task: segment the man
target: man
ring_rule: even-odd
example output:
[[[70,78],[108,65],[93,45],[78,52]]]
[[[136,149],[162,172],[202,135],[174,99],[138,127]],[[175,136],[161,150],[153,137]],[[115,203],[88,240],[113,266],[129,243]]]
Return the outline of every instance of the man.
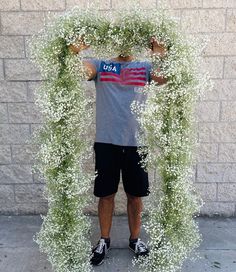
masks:
[[[167,83],[165,78],[151,74],[151,63],[147,62],[133,61],[134,57],[130,55],[126,56],[121,54],[117,57],[109,60],[104,61],[96,59],[84,60],[83,63],[85,67],[87,76],[87,80],[94,80],[96,88],[96,137],[94,145],[95,155],[95,168],[97,172],[94,188],[94,195],[99,197],[98,212],[101,233],[101,237],[98,243],[92,251],[91,264],[96,265],[100,265],[103,261],[110,247],[110,232],[114,207],[114,200],[120,178],[120,170],[122,173],[123,186],[127,196],[127,206],[128,220],[130,232],[129,243],[129,248],[134,251],[137,257],[147,255],[149,251],[145,243],[139,239],[141,224],[142,201],[141,197],[146,196],[150,193],[148,189],[149,185],[148,178],[148,174],[144,170],[139,163],[141,159],[137,151],[137,143],[136,136],[138,129],[138,123],[135,117],[131,112],[130,105],[134,100],[145,101],[145,95],[141,92],[144,85],[152,80],[162,84]],[[162,58],[166,53],[166,49],[154,38],[150,39],[151,49],[153,54],[159,54]],[[89,47],[81,39],[80,46],[70,45],[69,48],[73,53],[77,53]]]

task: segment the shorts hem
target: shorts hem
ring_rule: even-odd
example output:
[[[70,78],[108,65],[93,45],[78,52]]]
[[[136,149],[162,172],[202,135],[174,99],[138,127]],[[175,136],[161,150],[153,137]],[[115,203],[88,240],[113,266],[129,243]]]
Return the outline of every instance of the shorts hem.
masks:
[[[117,193],[117,191],[114,192],[113,192],[106,194],[100,194],[93,192],[94,196],[99,197],[104,197]]]
[[[133,193],[126,191],[125,192],[133,196],[138,197],[144,197],[149,196],[150,192],[145,193],[147,194],[143,193],[139,194],[137,193]]]

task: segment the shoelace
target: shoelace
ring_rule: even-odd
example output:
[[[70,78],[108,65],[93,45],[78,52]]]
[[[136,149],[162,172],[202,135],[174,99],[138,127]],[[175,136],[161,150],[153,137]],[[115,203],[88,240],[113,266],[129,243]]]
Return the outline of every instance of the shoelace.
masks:
[[[96,249],[95,252],[100,253],[101,254],[103,250],[104,244],[106,247],[105,240],[104,239],[100,239]]]
[[[135,251],[138,252],[136,251],[143,252],[147,251],[147,249],[145,243],[143,242],[139,239],[138,240],[136,243],[136,246]]]

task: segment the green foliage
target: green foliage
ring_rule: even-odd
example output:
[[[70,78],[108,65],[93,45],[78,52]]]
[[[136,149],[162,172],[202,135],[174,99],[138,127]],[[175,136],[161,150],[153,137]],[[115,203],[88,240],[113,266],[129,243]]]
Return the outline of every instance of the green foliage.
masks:
[[[37,36],[33,37],[31,48],[32,57],[41,69],[44,85],[38,90],[36,102],[44,117],[44,125],[34,139],[40,144],[36,166],[46,181],[45,197],[49,202],[49,211],[36,238],[41,250],[46,253],[56,272],[91,271],[89,256],[91,246],[89,241],[90,221],[84,214],[84,208],[89,200],[89,189],[94,176],[85,172],[85,161],[91,155],[90,143],[86,136],[92,120],[92,109],[83,87],[85,76],[81,55],[74,55],[68,50],[68,45],[76,42],[76,37],[84,37],[85,43],[93,47],[93,56],[107,58],[122,54],[139,54],[153,62],[153,73],[157,74],[156,67],[160,69],[158,74],[168,78],[168,83],[162,86],[154,82],[145,86],[148,102],[143,106],[134,101],[132,111],[136,114],[142,129],[139,136],[140,145],[147,146],[148,157],[142,162],[147,169],[156,171],[160,177],[151,186],[148,221],[145,227],[150,237],[149,245],[152,249],[148,258],[135,260],[143,271],[174,272],[181,268],[184,261],[199,244],[201,239],[194,217],[199,211],[201,200],[194,190],[191,179],[194,146],[196,141],[194,127],[194,107],[197,95],[207,86],[208,76],[199,73],[199,58],[202,47],[179,32],[178,24],[163,12],[134,10],[102,15],[89,10],[75,10],[57,18],[53,24],[48,26]],[[150,38],[154,36],[165,43],[169,53],[164,59],[148,54]],[[144,153],[144,147],[138,151]]]

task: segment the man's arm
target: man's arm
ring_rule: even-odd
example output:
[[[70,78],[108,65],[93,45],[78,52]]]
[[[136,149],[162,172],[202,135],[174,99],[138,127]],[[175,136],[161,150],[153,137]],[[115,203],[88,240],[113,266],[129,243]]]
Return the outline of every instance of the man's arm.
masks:
[[[96,68],[91,62],[84,60],[82,61],[86,72],[87,78],[87,80],[89,80],[93,79],[96,75]],[[78,46],[72,45],[74,44],[69,45],[69,50],[74,54],[79,54],[80,52],[81,51],[86,49],[90,47],[89,46],[85,44],[83,40],[79,40],[82,42]]]
[[[167,49],[162,45],[153,37],[151,39],[151,48],[152,54],[156,54],[160,55],[161,58],[165,57],[166,53],[167,53]],[[167,79],[162,76],[157,76],[152,73],[151,74],[151,79],[158,83],[160,85],[167,83]]]

